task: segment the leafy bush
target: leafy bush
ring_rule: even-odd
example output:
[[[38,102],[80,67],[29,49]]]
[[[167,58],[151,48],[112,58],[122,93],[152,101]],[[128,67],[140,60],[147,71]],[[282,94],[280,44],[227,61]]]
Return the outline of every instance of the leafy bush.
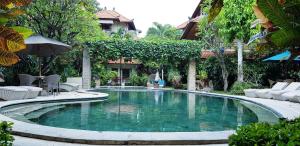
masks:
[[[146,74],[141,75],[143,76],[138,76],[137,72],[134,70],[133,70],[130,75],[129,79],[129,83],[130,81],[131,85],[136,86],[144,86],[146,85],[148,80],[148,75]]]
[[[255,84],[247,82],[238,82],[238,81],[234,83],[230,91],[230,93],[240,95],[244,94],[244,89],[248,89],[256,87]]]
[[[136,86],[139,84],[139,80],[140,80],[138,75],[136,71],[133,70],[130,74],[129,81],[131,84],[131,85]]]
[[[93,78],[95,78],[100,79],[101,83],[101,85],[107,85],[108,81],[111,80],[112,80],[118,77],[118,72],[114,71],[107,70],[103,64],[94,64],[92,70],[92,74]]]
[[[142,86],[146,86],[149,79],[149,76],[146,74],[142,74],[142,76],[140,78],[140,85]]]
[[[180,74],[178,70],[172,69],[168,72],[168,78],[169,82],[171,82],[175,89],[176,88],[180,88],[181,85],[180,84],[182,76]]]
[[[72,66],[71,65],[67,65],[64,69],[64,71],[60,74],[62,79],[61,78],[62,82],[65,82],[66,81],[68,77],[75,77],[79,76],[79,72]]]
[[[219,61],[218,61],[216,57],[210,57],[204,61],[201,61],[197,66],[198,69],[201,70],[206,71],[208,76],[208,80],[211,80],[213,83],[215,91],[216,90],[223,90],[224,82],[223,84],[222,72]],[[236,79],[237,75],[237,67],[236,58],[226,56],[225,58],[225,62],[229,75],[228,79],[229,85],[229,87],[233,84]]]
[[[12,135],[12,127],[13,123],[4,121],[2,122],[0,122],[0,145],[3,146],[12,146],[14,139]]]
[[[240,127],[241,128],[236,131],[236,134],[231,135],[229,138],[229,145],[232,146],[260,146],[264,145],[271,146],[293,146],[300,145],[300,118],[299,118],[292,121],[287,121],[283,120],[278,124],[272,125],[265,123],[255,123],[248,125]]]
[[[206,71],[205,70],[201,70],[198,72],[198,76],[200,80],[204,80],[208,78],[208,75]]]

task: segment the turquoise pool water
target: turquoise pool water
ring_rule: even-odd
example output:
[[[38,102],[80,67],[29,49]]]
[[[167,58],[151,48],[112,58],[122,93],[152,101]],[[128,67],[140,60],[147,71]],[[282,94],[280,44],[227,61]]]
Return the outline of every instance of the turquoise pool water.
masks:
[[[100,89],[95,91],[100,92],[108,93],[109,97],[106,101],[74,103],[38,103],[26,105],[26,108],[22,110],[23,114],[7,114],[13,118],[42,125],[65,128],[78,129],[97,131],[112,131],[157,132],[188,132],[213,131],[234,130],[239,126],[244,125],[262,120],[272,123],[277,122],[278,118],[270,111],[251,103],[243,101],[217,97],[206,96],[198,94],[173,91],[143,90],[145,89],[128,89],[122,90],[114,88],[112,89]],[[17,110],[10,113],[15,113],[19,111]],[[35,109],[28,110],[30,107]],[[23,112],[27,109],[29,112]]]

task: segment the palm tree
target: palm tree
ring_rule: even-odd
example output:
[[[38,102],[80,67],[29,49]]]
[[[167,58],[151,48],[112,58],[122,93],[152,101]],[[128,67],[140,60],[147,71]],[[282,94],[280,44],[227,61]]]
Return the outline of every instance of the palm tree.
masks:
[[[154,21],[153,26],[148,29],[146,37],[154,37],[170,39],[179,39],[181,35],[181,31],[176,29],[176,28],[168,24],[163,25],[157,22],[155,22]]]

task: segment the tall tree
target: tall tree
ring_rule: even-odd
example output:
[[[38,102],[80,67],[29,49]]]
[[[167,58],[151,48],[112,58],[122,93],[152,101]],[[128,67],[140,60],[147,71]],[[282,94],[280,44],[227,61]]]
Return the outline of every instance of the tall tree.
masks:
[[[157,22],[154,22],[152,27],[149,28],[147,32],[146,38],[162,38],[176,40],[174,39],[179,39],[182,33],[181,31],[172,26],[168,24],[163,25]]]
[[[238,59],[238,81],[243,82],[243,56],[244,44],[247,43],[250,38],[250,36],[254,34],[255,30],[257,33],[257,29],[251,29],[251,23],[256,19],[254,14],[252,10],[252,7],[255,1],[256,0],[224,0],[224,1],[223,13],[224,19],[222,20],[225,25],[221,29],[220,31],[224,33],[225,38],[229,43],[233,43],[235,39],[235,41],[237,45]]]
[[[213,21],[218,15],[222,15],[221,20],[218,21],[221,21],[224,25],[218,29],[220,29],[220,32],[223,37],[224,35],[224,40],[228,43],[232,43],[235,41],[237,45],[238,55],[238,81],[243,81],[243,54],[244,44],[249,40],[251,35],[252,35],[256,32],[258,32],[258,29],[251,29],[251,23],[255,20],[255,16],[252,10],[252,7],[255,2],[255,0],[208,0],[207,3],[211,6],[208,12],[209,22]]]
[[[220,29],[220,21],[209,22],[208,23],[209,19],[208,17],[203,17],[198,24],[198,34],[197,34],[201,42],[202,41],[205,45],[205,49],[213,51],[218,61],[222,71],[223,85],[223,90],[226,91],[228,90],[228,78],[229,74],[225,63],[225,56],[224,51],[225,45],[224,40],[220,34],[219,27]]]
[[[102,31],[95,16],[95,13],[98,9],[96,0],[50,0],[52,1],[44,0],[34,0],[29,6],[26,10],[27,12],[27,16],[23,17],[19,20],[19,23],[24,24],[33,29],[34,32],[50,38],[53,38],[71,45],[73,47],[72,51],[64,55],[57,58],[51,57],[52,58],[47,58],[43,61],[47,62],[43,67],[43,73],[48,72],[51,64],[50,63],[55,59],[54,65],[52,66],[61,71],[67,65],[72,64],[77,67],[77,70],[80,70],[81,58],[79,57],[82,51],[81,50],[84,46],[85,42],[87,42],[104,39],[105,35]]]

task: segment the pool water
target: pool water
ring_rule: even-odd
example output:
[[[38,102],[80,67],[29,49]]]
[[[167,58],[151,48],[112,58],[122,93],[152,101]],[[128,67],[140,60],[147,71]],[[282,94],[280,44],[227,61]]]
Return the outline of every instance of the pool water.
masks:
[[[32,111],[28,113],[24,113],[22,118],[18,117],[13,117],[17,119],[42,125],[65,128],[98,131],[117,131],[140,132],[189,132],[212,131],[234,130],[239,126],[257,122],[259,121],[260,117],[269,117],[263,121],[272,123],[278,121],[277,116],[271,112],[257,105],[248,102],[225,98],[206,96],[198,94],[174,91],[147,90],[137,89],[132,90],[110,89],[98,89],[97,92],[102,92],[110,94],[106,101],[74,103],[63,103],[49,104],[41,103],[43,108]],[[36,103],[32,105],[36,107]]]

